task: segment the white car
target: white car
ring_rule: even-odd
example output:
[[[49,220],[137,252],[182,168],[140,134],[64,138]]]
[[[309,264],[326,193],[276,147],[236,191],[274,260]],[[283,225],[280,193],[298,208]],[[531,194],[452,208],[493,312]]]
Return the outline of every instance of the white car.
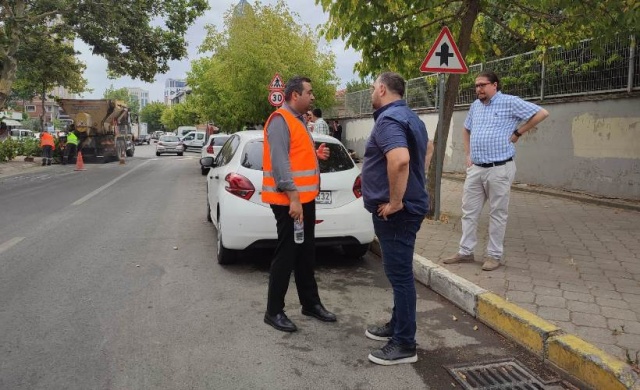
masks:
[[[213,134],[207,140],[205,144],[201,149],[201,158],[209,156],[214,158],[220,150],[226,141],[230,138],[230,134]],[[209,168],[204,166],[200,165],[202,175],[206,175],[209,171]]]
[[[275,247],[277,240],[276,222],[270,206],[261,201],[263,142],[263,131],[243,131],[231,135],[215,158],[209,157],[202,158],[201,166],[210,168],[207,178],[207,219],[214,224],[217,232],[217,262],[226,265],[234,261],[238,251],[251,248]],[[341,246],[347,256],[359,258],[365,254],[374,238],[373,224],[370,213],[365,210],[362,199],[360,171],[341,142],[331,136],[312,134],[317,147],[324,142],[330,149],[330,158],[325,161],[320,160],[321,182],[320,193],[316,200],[316,246]]]

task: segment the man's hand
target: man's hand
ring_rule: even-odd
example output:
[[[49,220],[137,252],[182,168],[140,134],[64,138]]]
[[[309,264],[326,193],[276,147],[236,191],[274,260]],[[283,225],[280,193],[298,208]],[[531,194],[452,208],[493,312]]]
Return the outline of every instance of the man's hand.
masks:
[[[303,221],[303,211],[301,203],[298,201],[291,200],[290,205],[289,215],[295,220]]]
[[[470,155],[467,155],[466,158],[466,167],[468,168],[472,166],[473,164],[472,160],[471,159]]]
[[[378,208],[377,213],[378,211],[378,216],[383,218],[386,221],[388,216],[397,212],[403,209],[404,205],[401,203],[397,204],[386,203],[378,205]]]
[[[330,154],[330,150],[326,145],[325,143],[322,143],[318,148],[316,152],[318,158],[322,160],[326,160],[329,158]]]

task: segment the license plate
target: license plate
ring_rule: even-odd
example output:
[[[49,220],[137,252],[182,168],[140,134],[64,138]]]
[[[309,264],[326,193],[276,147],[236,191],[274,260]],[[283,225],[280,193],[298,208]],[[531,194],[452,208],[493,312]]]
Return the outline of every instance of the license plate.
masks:
[[[320,191],[316,198],[316,203],[321,204],[330,204],[332,203],[332,199],[331,192],[329,191]]]

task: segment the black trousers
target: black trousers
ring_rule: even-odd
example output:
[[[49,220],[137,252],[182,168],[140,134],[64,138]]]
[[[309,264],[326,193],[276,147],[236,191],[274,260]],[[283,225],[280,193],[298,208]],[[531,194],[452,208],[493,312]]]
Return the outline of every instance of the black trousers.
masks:
[[[315,258],[315,222],[316,216],[315,201],[303,204],[304,228],[304,244],[295,244],[293,234],[293,220],[289,214],[289,206],[270,205],[276,219],[278,238],[278,242],[271,265],[268,293],[267,311],[269,315],[275,315],[283,311],[285,304],[285,298],[289,285],[290,275],[293,270],[300,304],[304,307],[309,307],[321,303],[318,292],[318,287],[314,276]]]

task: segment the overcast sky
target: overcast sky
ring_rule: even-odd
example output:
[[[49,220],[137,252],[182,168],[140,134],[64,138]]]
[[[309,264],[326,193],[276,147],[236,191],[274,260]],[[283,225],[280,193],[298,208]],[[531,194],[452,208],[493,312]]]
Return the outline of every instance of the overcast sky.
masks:
[[[82,95],[86,98],[102,98],[105,90],[112,85],[117,89],[124,87],[137,87],[148,90],[150,101],[163,101],[165,80],[169,78],[183,79],[190,68],[190,61],[198,57],[197,50],[205,35],[204,25],[213,24],[220,30],[223,26],[223,16],[230,6],[237,4],[240,0],[209,0],[210,8],[189,30],[187,36],[189,57],[179,61],[171,61],[169,71],[165,74],[156,75],[155,83],[147,83],[126,77],[114,80],[107,79],[107,66],[106,61],[100,57],[91,55],[90,47],[79,41],[74,42],[76,49],[81,53],[80,58],[87,66],[85,77],[88,81],[88,87],[94,91]],[[320,45],[324,47],[328,46],[336,56],[336,72],[341,82],[340,86],[344,87],[346,83],[356,78],[352,67],[361,56],[352,49],[347,50],[342,41],[335,41],[328,43],[322,38]],[[329,16],[324,14],[320,6],[316,6],[314,0],[289,0],[288,5],[290,11],[298,14],[302,23],[307,24],[314,28],[326,22]],[[275,4],[277,0],[262,0],[261,4]],[[249,4],[255,4],[254,0],[249,0]]]

